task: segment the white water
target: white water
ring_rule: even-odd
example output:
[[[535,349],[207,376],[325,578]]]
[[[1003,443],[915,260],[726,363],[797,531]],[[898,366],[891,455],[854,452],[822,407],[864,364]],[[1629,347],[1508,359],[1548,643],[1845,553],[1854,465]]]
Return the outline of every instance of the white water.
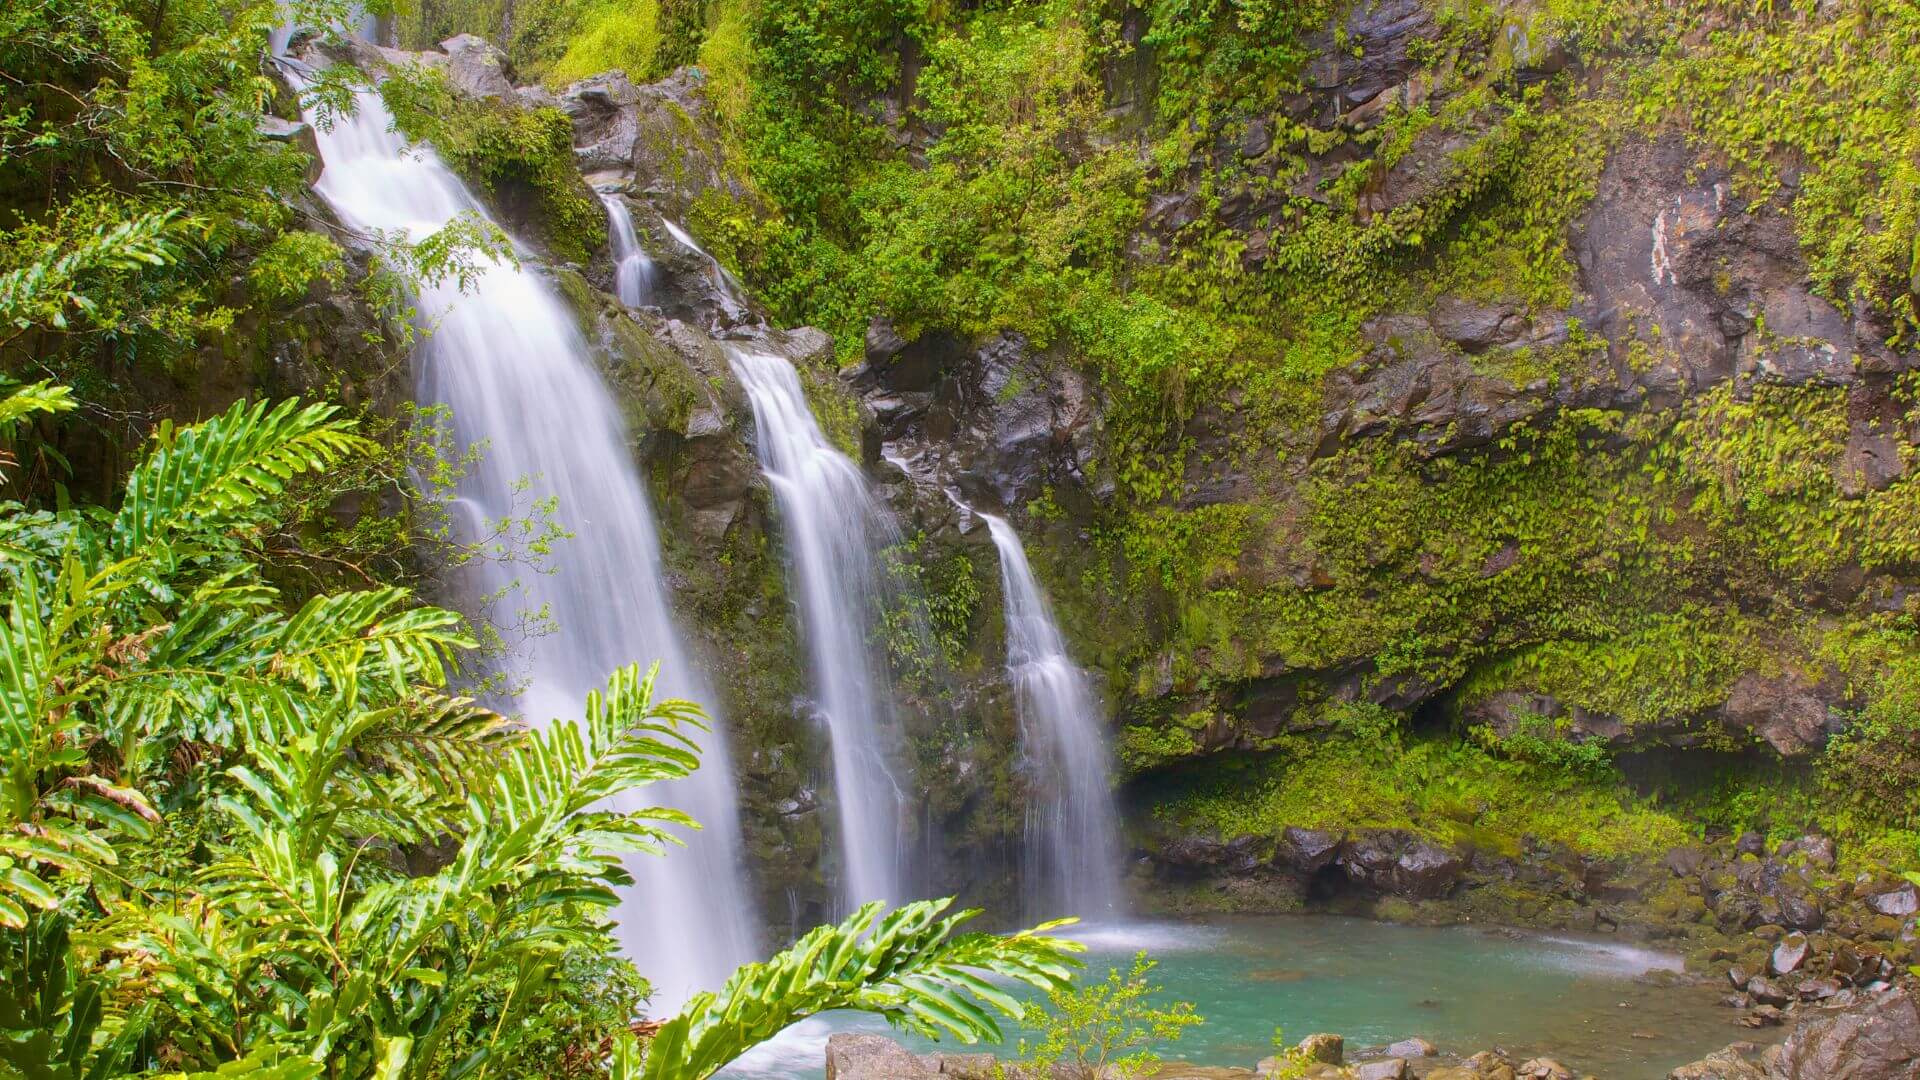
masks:
[[[656,269],[652,260],[639,241],[629,208],[621,195],[603,191],[601,198],[608,214],[611,252],[615,265],[616,296],[626,307],[638,307],[650,302]]]
[[[1028,916],[1040,919],[1076,914],[1091,920],[1110,920],[1124,916],[1118,868],[1122,853],[1111,783],[1111,760],[1104,721],[1086,674],[1072,663],[1047,601],[1034,576],[1019,537],[1005,520],[982,513],[999,553],[1004,597],[1008,678],[1015,690],[1023,742],[1023,768],[1030,780],[1021,893]]]
[[[459,485],[462,521],[483,534],[490,522],[527,514],[531,498],[558,497],[557,519],[574,535],[560,544],[550,573],[484,559],[470,565],[476,596],[521,585],[510,601],[546,610],[558,633],[531,640],[525,669],[512,674],[532,680],[519,703],[533,723],[578,715],[585,695],[619,665],[660,661],[658,696],[696,699],[713,717],[713,733],[701,736],[702,765],[692,777],[627,800],[627,810],[658,802],[684,809],[705,826],[683,849],[628,859],[636,879],[617,912],[623,944],[657,989],[652,1005],[669,1010],[698,988],[718,988],[733,967],[756,956],[731,765],[714,696],[690,662],[668,610],[652,513],[615,406],[593,370],[573,318],[548,283],[529,270],[490,263],[463,294],[452,282],[424,286],[417,300],[422,322],[435,327],[415,353],[419,399],[447,404],[459,445],[484,444],[484,454]],[[355,115],[316,129],[325,170],[315,189],[349,225],[422,237],[462,214],[484,212],[455,176],[430,151],[405,145],[377,93],[362,92]]]
[[[843,869],[840,894],[848,907],[876,899],[896,903],[908,899],[904,869],[910,823],[899,732],[884,660],[872,643],[880,595],[874,554],[894,538],[857,465],[830,444],[809,409],[796,371],[785,358],[730,348],[729,358],[751,401],[756,427],[756,453],[777,498],[817,705],[828,727]]]

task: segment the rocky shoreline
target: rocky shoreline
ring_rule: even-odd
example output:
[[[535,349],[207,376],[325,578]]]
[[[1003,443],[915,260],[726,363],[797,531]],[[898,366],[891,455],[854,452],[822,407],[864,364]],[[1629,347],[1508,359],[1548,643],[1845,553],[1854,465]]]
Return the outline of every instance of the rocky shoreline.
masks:
[[[1743,1040],[1669,1072],[1668,1080],[1909,1080],[1920,1075],[1920,1010],[1908,986],[1849,991],[1795,1010],[1797,1023],[1784,1042],[1767,1046]],[[1309,1036],[1287,1053],[1266,1058],[1251,1067],[1177,1062],[1163,1065],[1150,1080],[1582,1080],[1601,1079],[1576,1072],[1547,1055],[1519,1059],[1498,1047],[1456,1057],[1417,1037],[1348,1054],[1341,1035],[1322,1033]],[[828,1041],[825,1064],[826,1080],[1043,1080],[1033,1071],[983,1053],[916,1054],[883,1035],[835,1034]],[[1046,1080],[1115,1080],[1122,1074],[1055,1064]]]
[[[1920,934],[1920,888],[1906,878],[1870,864],[1842,864],[1833,839],[1806,835],[1769,850],[1756,832],[1672,850],[1661,860],[1599,862],[1542,849],[1514,857],[1446,846],[1399,831],[1351,832],[1288,828],[1276,842],[1254,837],[1172,837],[1150,855],[1154,875],[1171,889],[1152,890],[1171,911],[1321,909],[1424,924],[1482,923],[1619,935],[1680,952],[1694,974],[1727,982],[1726,1003],[1753,1029],[1781,1025],[1799,1004],[1849,1001],[1887,988],[1907,975]]]

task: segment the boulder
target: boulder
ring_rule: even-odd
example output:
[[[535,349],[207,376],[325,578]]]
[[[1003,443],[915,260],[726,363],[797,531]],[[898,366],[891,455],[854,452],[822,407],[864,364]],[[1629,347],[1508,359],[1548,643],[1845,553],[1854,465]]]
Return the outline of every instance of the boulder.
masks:
[[[829,1037],[826,1050],[825,1080],[937,1080],[939,1075],[927,1062],[890,1039],[879,1035],[836,1033]]]
[[[1537,1057],[1524,1062],[1515,1069],[1515,1075],[1522,1080],[1573,1080],[1574,1075],[1571,1071],[1554,1059],[1543,1057]]]
[[[1753,1043],[1739,1043],[1709,1055],[1704,1059],[1673,1069],[1668,1075],[1668,1080],[1767,1080],[1767,1071],[1752,1059]]]
[[[461,34],[441,42],[440,47],[447,57],[445,72],[454,87],[469,96],[477,98],[495,97],[510,100],[515,99],[510,67],[504,53],[486,40],[471,34]]]
[[[1811,834],[1783,843],[1780,847],[1777,857],[1784,862],[1796,854],[1804,858],[1808,864],[1822,870],[1832,870],[1836,863],[1837,855],[1835,842],[1829,837]]]
[[[1902,918],[1913,915],[1920,910],[1920,892],[1910,883],[1895,889],[1868,897],[1867,906],[1877,914],[1897,918]]]
[[[1338,856],[1346,841],[1346,834],[1340,831],[1289,827],[1284,830],[1275,859],[1277,865],[1301,874],[1313,874],[1331,865]]]
[[[1784,936],[1773,950],[1770,960],[1771,970],[1777,975],[1785,975],[1797,971],[1806,960],[1808,955],[1810,946],[1806,934],[1794,933]]]
[[[1414,1037],[1393,1043],[1386,1048],[1387,1056],[1403,1058],[1421,1058],[1437,1056],[1438,1050],[1434,1044],[1422,1038]]]
[[[1763,976],[1755,976],[1746,983],[1746,991],[1756,1001],[1765,1005],[1782,1006],[1787,1004],[1792,1000],[1792,996],[1776,982]]]
[[[1407,1060],[1396,1057],[1361,1063],[1351,1070],[1354,1080],[1406,1080],[1410,1075]]]
[[[1814,1015],[1803,1019],[1785,1044],[1773,1071],[1778,1080],[1920,1080],[1920,1010],[1905,988],[1877,993],[1846,1009],[1814,1010]]]
[[[1833,718],[1827,703],[1810,687],[1792,675],[1769,678],[1750,671],[1737,678],[1721,711],[1723,721],[1729,729],[1747,731],[1767,742],[1776,752],[1786,757],[1800,756],[1824,745]],[[1756,854],[1765,857],[1764,842]]]
[[[1308,1036],[1297,1045],[1298,1055],[1306,1061],[1338,1066],[1343,1063],[1344,1051],[1344,1041],[1341,1035],[1330,1033],[1316,1033]]]
[[[1402,895],[1415,898],[1438,898],[1450,892],[1466,867],[1460,856],[1446,849],[1425,841],[1416,841],[1401,854],[1394,865],[1393,875],[1394,891]]]

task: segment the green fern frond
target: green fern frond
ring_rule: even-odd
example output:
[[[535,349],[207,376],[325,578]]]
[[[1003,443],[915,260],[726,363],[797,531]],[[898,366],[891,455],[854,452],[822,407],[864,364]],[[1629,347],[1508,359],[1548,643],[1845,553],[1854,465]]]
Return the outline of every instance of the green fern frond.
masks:
[[[336,407],[320,404],[302,407],[292,398],[270,408],[266,402],[236,402],[225,414],[201,424],[178,429],[164,423],[156,433],[154,449],[128,479],[123,503],[110,531],[119,552],[136,552],[189,526],[213,533],[223,530],[265,500],[281,494],[294,476],[325,468],[354,453],[370,451],[372,445],[350,432],[351,423],[335,419]]]
[[[1084,946],[1045,935],[1071,919],[1005,937],[977,934],[954,937],[954,930],[980,913],[973,909],[948,914],[952,899],[912,902],[881,918],[882,904],[870,903],[839,925],[818,927],[769,962],[742,966],[718,993],[699,993],[655,1034],[637,1070],[632,1050],[615,1052],[614,1080],[704,1080],[746,1051],[797,1021],[827,1010],[847,1008],[877,1013],[896,1026],[933,1038],[949,1035],[968,1043],[1001,1038],[994,1012],[1013,1019],[1021,1015],[1020,1002],[988,980],[996,977],[1048,991],[1065,987],[1079,963],[1072,957]]]

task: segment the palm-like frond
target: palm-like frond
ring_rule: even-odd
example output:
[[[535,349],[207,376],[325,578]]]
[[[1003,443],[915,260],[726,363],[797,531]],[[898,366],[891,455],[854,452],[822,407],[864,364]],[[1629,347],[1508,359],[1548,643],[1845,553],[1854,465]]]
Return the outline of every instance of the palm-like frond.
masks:
[[[216,532],[266,499],[284,492],[287,482],[301,473],[322,469],[369,445],[350,431],[351,424],[335,418],[336,407],[320,404],[304,406],[291,399],[270,408],[266,402],[236,402],[226,413],[204,423],[177,429],[165,423],[155,432],[155,447],[128,479],[123,504],[110,529],[118,551],[132,554],[188,525]]]
[[[636,1069],[632,1052],[616,1053],[614,1080],[704,1080],[749,1049],[797,1021],[827,1010],[847,1008],[877,1013],[896,1026],[935,1038],[948,1034],[968,1043],[1001,1037],[993,1011],[1014,1019],[1022,1013],[1019,1001],[991,980],[997,977],[1048,991],[1065,986],[1078,962],[1072,958],[1083,946],[1045,934],[1070,920],[1003,937],[981,934],[953,935],[957,927],[980,914],[975,909],[948,913],[952,899],[910,903],[881,918],[881,904],[868,904],[839,925],[818,927],[769,962],[742,966],[718,993],[700,993],[656,1033]]]
[[[15,424],[28,415],[43,412],[51,413],[69,411],[77,407],[70,388],[53,384],[47,380],[18,386],[4,398],[0,398],[0,434],[5,434]]]

